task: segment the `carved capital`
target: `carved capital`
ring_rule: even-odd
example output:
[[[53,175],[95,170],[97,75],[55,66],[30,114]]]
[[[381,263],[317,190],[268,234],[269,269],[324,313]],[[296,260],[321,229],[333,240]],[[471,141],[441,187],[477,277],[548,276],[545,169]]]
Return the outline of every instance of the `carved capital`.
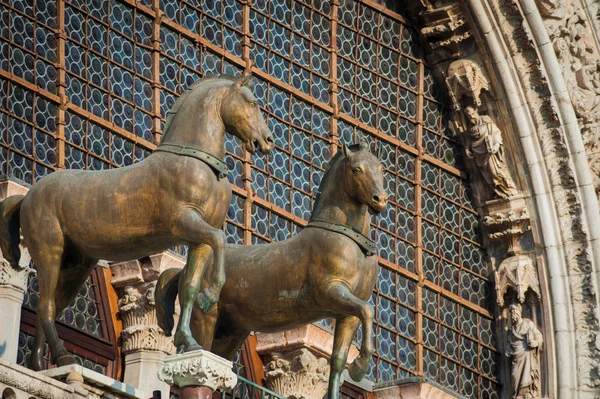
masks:
[[[120,297],[118,304],[124,327],[122,332],[123,344],[123,352],[127,354],[143,350],[163,352],[167,354],[175,353],[175,348],[171,337],[166,337],[158,326],[155,307],[154,292],[156,281],[161,272],[170,268],[181,268],[185,265],[183,260],[165,252],[139,260],[118,263],[110,265],[113,276],[112,283],[116,288],[120,288]]]
[[[306,348],[302,348],[291,352],[273,354],[270,362],[265,365],[265,378],[267,387],[282,396],[293,399],[302,399],[323,398],[327,392],[329,375],[329,371],[328,359],[315,356],[311,351]]]
[[[333,334],[314,325],[310,324],[282,333],[256,333],[257,341],[256,351],[263,359],[265,363],[265,375],[267,387],[282,396],[292,398],[320,399],[326,394],[330,370],[328,363],[333,345]],[[350,362],[358,356],[358,349],[351,344],[347,361]]]
[[[165,360],[165,364],[160,369],[158,373],[158,378],[165,383],[181,388],[190,386],[205,387],[209,388],[213,391],[231,389],[237,384],[237,376],[233,371],[233,363],[207,351],[200,350],[182,354],[168,356]]]
[[[22,247],[22,255],[20,260],[18,269],[13,268],[7,260],[3,258],[0,258],[0,286],[10,287],[15,289],[21,293],[25,293],[30,275],[35,275],[37,271],[29,266],[30,260],[29,254],[26,248]]]
[[[123,352],[126,354],[142,350],[159,351],[170,354],[175,352],[175,348],[171,337],[166,337],[158,325],[156,314],[154,297],[155,281],[134,286],[125,286],[123,295],[119,300],[118,304],[124,327],[122,332],[123,344]]]

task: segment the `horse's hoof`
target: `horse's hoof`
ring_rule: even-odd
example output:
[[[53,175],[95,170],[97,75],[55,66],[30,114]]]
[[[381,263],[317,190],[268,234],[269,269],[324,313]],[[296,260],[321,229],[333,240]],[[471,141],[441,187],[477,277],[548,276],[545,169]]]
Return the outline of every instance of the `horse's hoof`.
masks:
[[[35,371],[42,371],[46,370],[47,366],[45,361],[43,358],[31,356],[29,363],[29,368],[30,368]]]
[[[350,364],[348,368],[348,372],[353,381],[358,382],[359,382],[363,379],[367,372],[366,368],[363,368],[356,364],[357,360],[359,360],[359,358],[357,358]]]
[[[201,345],[199,345],[191,335],[184,333],[180,331],[175,334],[174,343],[177,349],[177,353],[180,354],[194,351],[203,349]]]
[[[75,364],[77,364],[77,363],[73,355],[68,352],[65,351],[65,352],[58,353],[60,354],[55,358],[54,362],[56,365],[58,367]]]

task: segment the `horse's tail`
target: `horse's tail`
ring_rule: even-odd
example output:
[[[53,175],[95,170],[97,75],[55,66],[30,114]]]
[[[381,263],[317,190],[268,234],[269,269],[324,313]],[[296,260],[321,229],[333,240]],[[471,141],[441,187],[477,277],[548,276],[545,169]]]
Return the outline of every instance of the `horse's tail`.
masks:
[[[24,195],[14,195],[7,198],[0,203],[0,248],[2,252],[2,256],[10,263],[13,268],[17,269],[21,254],[19,246],[20,242],[20,210]]]
[[[155,292],[156,314],[159,327],[163,330],[166,336],[171,336],[174,325],[175,302],[178,292],[178,285],[181,269],[172,268],[165,271],[160,275],[156,285]]]

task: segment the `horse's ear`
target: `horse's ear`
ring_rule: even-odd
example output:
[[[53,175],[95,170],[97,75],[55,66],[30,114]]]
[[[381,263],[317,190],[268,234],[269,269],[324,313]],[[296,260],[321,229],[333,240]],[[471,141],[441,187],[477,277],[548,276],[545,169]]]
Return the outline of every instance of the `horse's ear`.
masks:
[[[383,146],[381,142],[379,142],[377,148],[376,156],[378,160],[379,159],[380,159],[382,155]]]
[[[236,81],[233,85],[233,86],[238,88],[245,87],[252,89],[253,83],[253,76],[251,75],[246,75]]]
[[[363,151],[368,151],[370,150],[369,145],[366,141],[362,140],[360,140],[359,145],[360,150]]]
[[[344,143],[341,150],[344,157],[348,157],[348,156],[350,153],[350,151],[345,143]]]

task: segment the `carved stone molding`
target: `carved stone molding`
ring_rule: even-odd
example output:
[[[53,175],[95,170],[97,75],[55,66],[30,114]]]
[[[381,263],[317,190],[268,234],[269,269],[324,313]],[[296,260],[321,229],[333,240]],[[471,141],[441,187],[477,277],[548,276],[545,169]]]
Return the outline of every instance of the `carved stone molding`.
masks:
[[[497,271],[494,273],[495,279],[497,302],[500,307],[504,307],[504,297],[508,289],[513,289],[517,294],[517,298],[520,303],[524,303],[527,290],[532,290],[540,299],[541,295],[539,282],[536,268],[529,256],[523,255],[516,255],[505,259],[501,263]]]
[[[324,397],[327,392],[329,375],[329,371],[328,359],[323,357],[318,357],[305,347],[297,350],[285,353],[276,353],[272,354],[271,361],[265,365],[265,378],[267,387],[282,396],[292,399],[320,399]]]
[[[24,394],[29,398],[43,398],[64,399],[85,398],[87,395],[66,384],[45,376],[4,360],[0,359],[0,392],[7,388]],[[24,397],[22,394],[17,397]]]
[[[207,387],[213,391],[231,389],[237,384],[237,376],[233,371],[233,363],[207,351],[200,350],[181,354],[168,356],[165,360],[165,365],[161,367],[158,373],[158,378],[162,381],[170,385],[182,388],[190,386]]]

